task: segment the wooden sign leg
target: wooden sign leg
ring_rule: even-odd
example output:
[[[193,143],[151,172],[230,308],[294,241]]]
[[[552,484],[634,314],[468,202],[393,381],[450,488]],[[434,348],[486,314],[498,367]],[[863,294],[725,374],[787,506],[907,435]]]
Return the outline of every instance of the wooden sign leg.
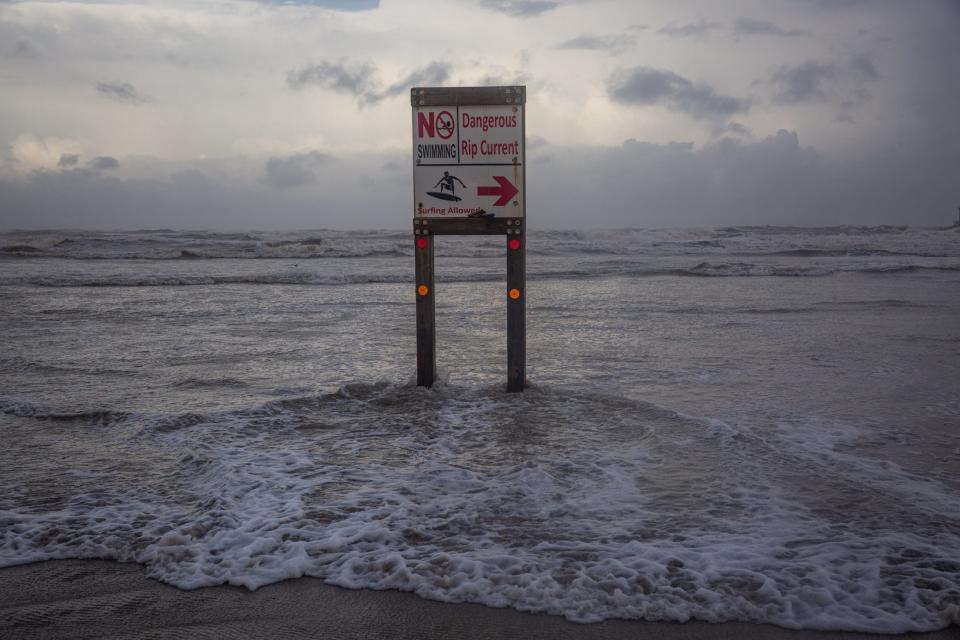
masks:
[[[416,329],[417,351],[417,386],[431,387],[435,380],[436,364],[434,263],[434,235],[415,235],[416,267]]]
[[[525,276],[525,234],[517,227],[514,234],[506,234],[507,250],[507,363],[508,373],[507,392],[522,392],[525,385],[525,304],[526,295]]]

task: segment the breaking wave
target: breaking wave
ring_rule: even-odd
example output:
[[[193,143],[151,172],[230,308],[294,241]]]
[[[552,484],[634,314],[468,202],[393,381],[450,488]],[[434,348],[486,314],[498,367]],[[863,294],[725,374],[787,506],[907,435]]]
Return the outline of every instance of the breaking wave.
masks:
[[[950,229],[895,227],[841,227],[813,228],[781,227],[750,227],[560,231],[532,230],[528,249],[532,255],[557,256],[561,255],[658,256],[678,255],[820,257],[916,256],[921,257],[960,257],[956,234]],[[0,259],[180,260],[241,259],[307,259],[412,257],[414,249],[411,233],[392,230],[354,231],[247,232],[243,233],[183,232],[165,230],[124,232],[75,232],[49,231],[0,233]],[[503,239],[447,237],[437,242],[438,255],[454,257],[484,257],[502,254],[505,249]]]
[[[920,264],[867,264],[859,263],[837,264],[787,265],[772,263],[730,262],[701,262],[688,267],[673,267],[657,264],[622,262],[587,262],[572,268],[566,263],[545,264],[528,269],[529,279],[577,279],[616,276],[646,277],[659,276],[674,276],[715,278],[757,277],[825,277],[840,273],[888,274],[918,272],[960,272],[960,263]],[[368,271],[332,273],[288,269],[281,271],[259,273],[204,275],[145,273],[95,275],[90,273],[71,275],[34,275],[0,276],[0,286],[61,287],[160,287],[238,285],[291,285],[328,286],[373,283],[410,283],[412,274],[403,269],[376,269]],[[438,272],[438,282],[481,282],[502,280],[503,275],[498,269],[462,267]]]
[[[0,567],[55,558],[102,558],[142,563],[150,577],[187,589],[223,584],[255,588],[292,577],[313,576],[346,588],[401,589],[427,598],[557,614],[582,623],[612,618],[659,620],[756,621],[797,628],[895,633],[938,629],[960,621],[960,500],[935,481],[910,474],[895,465],[856,456],[845,446],[866,435],[856,427],[811,418],[757,429],[689,416],[648,403],[615,396],[533,387],[520,396],[493,389],[438,385],[433,391],[387,382],[348,385],[333,393],[278,400],[240,411],[139,416],[101,412],[66,414],[6,401],[2,411],[19,419],[53,420],[77,448],[97,447],[99,467],[59,460],[58,483],[40,482],[50,471],[31,458],[37,476],[22,479],[44,487],[43,510],[0,499]]]

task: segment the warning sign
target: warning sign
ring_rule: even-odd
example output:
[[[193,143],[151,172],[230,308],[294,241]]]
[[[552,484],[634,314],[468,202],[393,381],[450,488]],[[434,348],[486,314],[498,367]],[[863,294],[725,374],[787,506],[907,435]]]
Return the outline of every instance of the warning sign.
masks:
[[[520,217],[524,215],[525,150],[524,145],[524,104],[518,99],[515,104],[446,105],[422,106],[417,104],[416,93],[430,90],[414,89],[413,128],[414,204],[416,216],[433,217]],[[476,89],[487,92],[512,88],[498,88]]]

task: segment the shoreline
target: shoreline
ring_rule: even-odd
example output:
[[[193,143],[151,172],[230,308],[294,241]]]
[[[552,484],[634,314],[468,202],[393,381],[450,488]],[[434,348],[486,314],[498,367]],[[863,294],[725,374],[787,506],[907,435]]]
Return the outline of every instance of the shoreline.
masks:
[[[542,640],[656,638],[660,640],[730,639],[763,640],[875,640],[883,638],[907,638],[919,640],[946,640],[957,637],[956,625],[934,632],[887,635],[853,632],[792,630],[771,625],[743,622],[713,623],[694,621],[684,623],[615,620],[586,624],[575,623],[558,616],[494,608],[476,604],[453,604],[423,599],[409,592],[354,590],[328,585],[318,578],[302,577],[266,586],[252,592],[235,586],[215,586],[186,591],[145,577],[143,566],[103,560],[52,560],[0,569],[0,638],[117,638],[306,638],[357,639],[388,638],[425,640],[515,638]]]

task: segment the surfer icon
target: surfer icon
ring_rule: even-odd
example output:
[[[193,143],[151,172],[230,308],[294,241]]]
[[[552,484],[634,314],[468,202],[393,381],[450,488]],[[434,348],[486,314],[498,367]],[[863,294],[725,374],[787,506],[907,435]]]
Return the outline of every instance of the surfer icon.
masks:
[[[439,179],[434,188],[440,187],[438,191],[428,191],[426,194],[439,199],[455,201],[459,201],[462,199],[455,195],[456,185],[453,183],[458,182],[464,188],[466,188],[465,183],[457,177],[452,175],[448,171],[444,171],[443,176]]]

